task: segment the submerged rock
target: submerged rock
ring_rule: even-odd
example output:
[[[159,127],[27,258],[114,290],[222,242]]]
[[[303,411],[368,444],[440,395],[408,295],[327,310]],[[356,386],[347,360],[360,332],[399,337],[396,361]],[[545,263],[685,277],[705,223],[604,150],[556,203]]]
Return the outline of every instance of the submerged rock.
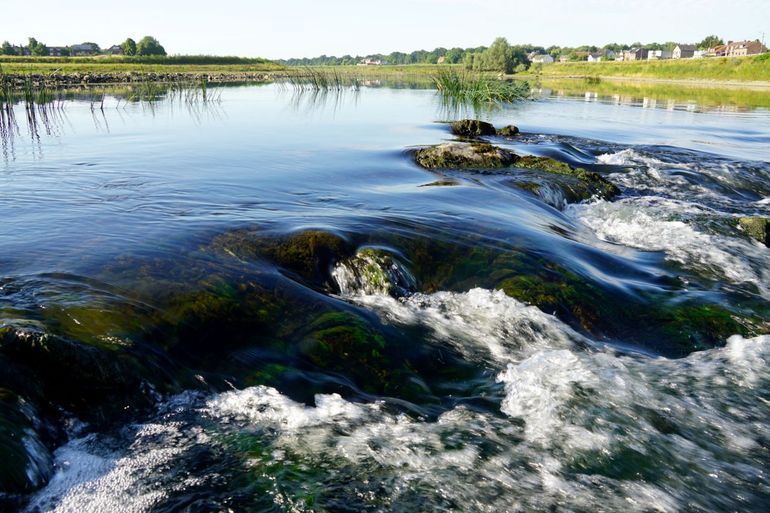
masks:
[[[485,143],[470,143],[452,142],[422,148],[416,151],[415,158],[418,165],[427,169],[484,169],[508,167],[516,160],[517,156],[508,150]]]
[[[332,264],[353,254],[354,247],[349,241],[337,234],[319,230],[309,230],[282,236],[267,235],[257,230],[235,230],[219,236],[212,241],[211,248],[215,250],[222,250],[229,254],[243,259],[262,258],[270,260],[283,269],[295,273],[308,282],[316,286],[328,285]]]
[[[497,135],[505,137],[512,137],[518,135],[520,132],[517,126],[512,125],[508,125],[497,130]]]
[[[770,247],[770,218],[752,217],[743,217],[738,220],[738,225],[751,237],[765,245]]]
[[[472,137],[490,135],[495,135],[496,133],[494,126],[489,123],[477,120],[468,119],[452,122],[451,127],[452,133],[459,136],[468,137]]]

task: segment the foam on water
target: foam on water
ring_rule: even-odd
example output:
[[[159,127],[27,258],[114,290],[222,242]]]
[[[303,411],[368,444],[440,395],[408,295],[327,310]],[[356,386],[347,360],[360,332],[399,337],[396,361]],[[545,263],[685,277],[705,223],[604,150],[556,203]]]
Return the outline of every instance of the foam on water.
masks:
[[[612,202],[600,201],[567,206],[566,213],[585,224],[602,240],[644,250],[664,251],[667,259],[680,263],[686,268],[700,272],[709,277],[723,279],[738,284],[747,282],[755,285],[766,298],[770,293],[770,252],[763,246],[743,236],[736,230],[733,236],[708,231],[709,217],[715,215],[700,206],[679,201],[654,197],[631,197]]]
[[[232,450],[228,440],[242,440],[234,446],[243,453],[243,443],[262,448],[239,461],[251,480],[267,479],[265,469],[293,469],[289,480],[269,479],[271,500],[280,511],[307,511],[340,501],[353,508],[408,509],[428,505],[471,511],[522,511],[555,508],[590,512],[597,503],[607,510],[648,511],[678,511],[686,506],[711,510],[750,507],[767,498],[770,403],[759,400],[770,392],[770,337],[732,337],[724,348],[700,352],[680,360],[616,354],[609,350],[586,347],[583,340],[558,320],[497,292],[478,289],[465,293],[442,292],[399,299],[381,296],[358,296],[391,322],[430,326],[437,342],[471,346],[469,354],[482,354],[506,392],[497,412],[478,412],[456,406],[431,423],[394,411],[384,403],[353,403],[335,394],[316,396],[314,405],[299,404],[272,388],[259,386],[194,400],[177,400],[172,410],[186,420],[161,416],[132,432],[127,452],[103,454],[105,444],[92,437],[75,440],[56,452],[58,474],[33,502],[32,510],[75,511],[147,511],[178,493],[194,490],[209,473],[208,469],[178,472],[192,448],[203,445]],[[298,479],[315,490],[312,501],[298,492]],[[339,488],[340,475],[348,484]]]

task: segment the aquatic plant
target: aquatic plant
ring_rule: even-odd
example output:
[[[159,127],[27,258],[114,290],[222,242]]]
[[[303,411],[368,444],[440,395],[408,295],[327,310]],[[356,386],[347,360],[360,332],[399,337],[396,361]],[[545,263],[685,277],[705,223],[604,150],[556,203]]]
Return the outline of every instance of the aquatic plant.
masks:
[[[530,85],[524,81],[510,81],[491,78],[485,75],[461,72],[454,70],[439,71],[433,78],[433,83],[444,101],[451,104],[477,106],[485,104],[490,105],[516,102],[530,98]]]

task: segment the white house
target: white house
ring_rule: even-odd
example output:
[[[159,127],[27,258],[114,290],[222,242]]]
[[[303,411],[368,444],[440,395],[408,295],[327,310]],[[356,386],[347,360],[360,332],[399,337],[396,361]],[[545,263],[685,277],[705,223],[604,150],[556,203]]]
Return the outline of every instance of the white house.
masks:
[[[695,45],[690,45],[680,44],[675,47],[672,53],[672,59],[678,59],[693,58],[696,49]]]
[[[648,60],[655,60],[672,59],[673,55],[673,51],[659,50],[650,50],[647,57]]]
[[[547,54],[537,54],[530,57],[530,61],[533,63],[541,63],[539,64],[553,63],[554,59],[551,55]]]
[[[603,60],[604,60],[604,56],[600,53],[590,53],[587,57],[587,61],[590,62],[599,62]]]

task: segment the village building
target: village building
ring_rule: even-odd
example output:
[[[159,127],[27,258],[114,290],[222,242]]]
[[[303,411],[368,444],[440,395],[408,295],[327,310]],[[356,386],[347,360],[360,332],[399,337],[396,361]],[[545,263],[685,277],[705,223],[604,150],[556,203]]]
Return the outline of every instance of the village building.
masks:
[[[48,53],[49,56],[53,56],[58,57],[65,55],[65,56],[70,54],[69,53],[66,47],[52,46],[51,47],[47,47]]]
[[[675,47],[672,53],[672,59],[679,59],[692,58],[697,48],[693,45],[680,44]]]
[[[623,52],[623,60],[629,61],[638,60],[648,60],[649,51],[648,49],[640,48],[633,48],[635,49],[628,50]]]
[[[534,54],[536,55],[531,55],[529,59],[533,63],[545,64],[554,62],[554,58],[548,54]]]
[[[728,42],[724,50],[724,55],[728,57],[739,57],[762,54],[767,52],[768,50],[758,39],[753,41],[748,41]]]
[[[85,43],[81,44],[76,44],[71,47],[71,53],[73,56],[94,55],[99,54],[99,49],[97,45],[93,43]]]
[[[123,48],[119,45],[113,45],[104,51],[105,54],[110,55],[123,55],[124,53]]]
[[[673,52],[664,50],[650,50],[647,57],[648,60],[656,60],[673,59]]]

